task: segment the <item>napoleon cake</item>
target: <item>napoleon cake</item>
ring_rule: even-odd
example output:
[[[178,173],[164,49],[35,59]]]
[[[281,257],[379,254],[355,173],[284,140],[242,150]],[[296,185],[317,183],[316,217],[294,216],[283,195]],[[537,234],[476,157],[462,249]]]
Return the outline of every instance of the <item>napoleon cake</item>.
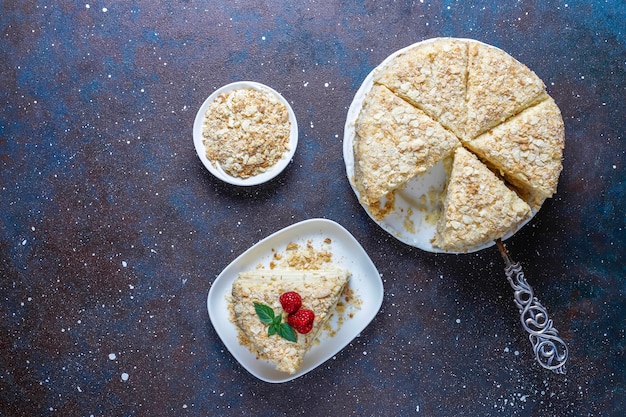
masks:
[[[460,143],[456,137],[424,112],[395,95],[387,87],[375,84],[367,96],[356,124],[356,134],[359,138],[355,142],[354,150],[356,162],[355,169],[362,198],[366,204],[372,204],[391,192],[401,187],[413,177],[430,169],[442,158],[449,155]]]
[[[489,168],[479,161],[477,157],[464,148],[460,147],[456,150],[450,174],[443,198],[443,211],[437,225],[437,233],[433,240],[435,246],[447,251],[460,252],[473,249],[503,236],[513,231],[523,222],[531,216],[531,208],[516,193],[508,188]]]
[[[332,268],[317,270],[293,270],[289,269],[257,270],[240,273],[234,282],[232,288],[232,305],[236,324],[240,331],[240,343],[246,345],[261,358],[273,362],[278,370],[293,374],[299,369],[306,354],[318,338],[324,326],[333,314],[343,291],[350,279],[350,273],[345,270]]]
[[[386,86],[399,96],[416,107],[422,110],[435,120],[458,136],[463,138],[467,115],[466,96],[468,49],[467,42],[451,38],[437,38],[432,41],[423,43],[420,47],[411,48],[400,54],[381,70],[374,74],[374,82]]]
[[[555,193],[562,166],[562,156],[564,145],[564,125],[558,106],[548,94],[544,83],[533,71],[502,50],[471,39],[436,38],[416,44],[397,53],[374,71],[372,76],[373,86],[365,96],[355,123],[355,134],[353,142],[354,168],[353,182],[363,205],[373,217],[379,220],[394,209],[379,210],[376,205],[381,198],[393,203],[395,193],[442,161],[447,162],[454,153],[453,170],[447,170],[447,192],[441,196],[442,217],[432,241],[433,247],[448,251],[465,252],[485,245],[512,232],[540,208],[544,201]],[[473,193],[478,186],[488,187],[493,206],[476,207],[486,202],[475,199],[486,195]],[[472,178],[457,177],[459,171],[466,171],[471,164]],[[457,214],[464,221],[465,231],[454,227],[459,220]],[[497,210],[505,207],[513,211],[508,216]]]
[[[536,105],[528,108],[487,132],[468,142],[466,146],[496,170],[519,191],[534,209],[539,209],[544,200],[551,197],[556,191],[559,175],[562,169],[562,154],[564,146],[564,124],[558,107],[552,98],[549,97]]]
[[[544,84],[538,76],[524,65],[500,49],[477,42],[468,42],[467,98],[467,119],[463,139],[469,140],[504,122],[512,116],[519,113],[525,109],[548,98]]]

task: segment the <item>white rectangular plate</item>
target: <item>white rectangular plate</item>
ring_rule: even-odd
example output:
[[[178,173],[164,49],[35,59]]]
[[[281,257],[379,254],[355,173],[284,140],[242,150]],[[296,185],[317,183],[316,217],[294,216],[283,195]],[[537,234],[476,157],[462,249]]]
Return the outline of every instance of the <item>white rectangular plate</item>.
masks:
[[[277,383],[289,381],[307,373],[334,356],[356,337],[374,318],[382,305],[383,295],[383,285],[378,271],[365,251],[352,235],[344,228],[335,222],[324,219],[310,219],[285,228],[265,238],[247,250],[226,267],[216,279],[210,289],[207,300],[207,306],[210,319],[219,336],[227,348],[246,370],[263,381]],[[320,338],[320,343],[313,346],[307,354],[300,369],[293,376],[277,370],[270,362],[260,359],[246,347],[238,344],[238,331],[235,324],[231,322],[227,297],[231,294],[233,282],[240,272],[256,269],[257,265],[262,264],[268,268],[275,252],[283,253],[289,243],[297,243],[304,247],[310,241],[317,249],[327,237],[331,239],[332,262],[334,266],[350,271],[352,275],[349,284],[355,295],[360,301],[360,309],[354,309],[352,317],[346,317],[343,325],[337,326],[337,314],[330,319],[334,329],[339,329],[332,337],[323,332]]]

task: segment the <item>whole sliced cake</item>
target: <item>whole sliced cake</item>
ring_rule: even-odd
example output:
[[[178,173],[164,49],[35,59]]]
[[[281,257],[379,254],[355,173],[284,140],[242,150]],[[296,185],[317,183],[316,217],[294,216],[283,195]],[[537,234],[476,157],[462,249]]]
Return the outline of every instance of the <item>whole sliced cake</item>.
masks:
[[[399,223],[413,236],[417,236],[412,214],[421,210],[420,196],[410,194],[430,170],[442,160],[445,168],[449,155],[455,154],[452,178],[448,178],[448,193],[445,201],[437,200],[431,207],[437,213],[443,202],[442,222],[436,228],[435,237],[423,247],[463,253],[481,247],[517,229],[531,214],[529,207],[536,212],[555,193],[562,166],[565,133],[563,120],[557,105],[547,92],[545,84],[534,72],[501,49],[470,39],[434,38],[404,49],[387,59],[371,75],[372,87],[363,97],[360,111],[355,119],[353,140],[354,174],[350,179],[362,205],[375,220],[379,222],[391,213],[391,232],[396,232]],[[459,170],[470,170],[475,174],[467,179],[459,174]],[[427,221],[431,231],[435,223],[432,215]],[[402,206],[397,211],[394,206],[400,197]],[[512,210],[508,215],[502,210],[505,206]],[[402,189],[410,190],[404,194],[396,193]],[[373,203],[384,202],[383,209]]]
[[[232,288],[232,305],[236,324],[241,331],[245,344],[249,344],[261,358],[273,362],[278,370],[293,374],[299,369],[305,356],[332,315],[343,291],[350,279],[350,272],[339,269],[313,270],[288,270],[256,270],[240,273],[234,282]],[[280,300],[281,295],[295,291],[301,298],[302,308],[313,312],[314,318],[311,328],[304,334],[294,330],[287,329],[296,339],[292,341],[283,337],[280,328],[277,332],[271,329],[272,325],[262,319],[258,311],[260,305],[275,319],[276,328],[288,326],[289,314],[285,312]]]
[[[479,161],[477,157],[464,148],[458,148],[455,152],[452,167],[443,202],[443,212],[437,225],[437,232],[433,240],[433,245],[447,251],[463,252],[499,238],[516,229],[522,222],[530,217],[531,211],[530,207],[502,182],[495,174]]]
[[[359,138],[354,143],[355,167],[356,176],[359,180],[357,184],[361,191],[361,199],[366,204],[372,204],[392,191],[401,187],[408,181],[420,173],[424,173],[431,168],[441,159],[449,155],[460,143],[456,137],[424,112],[395,95],[386,86],[374,85],[368,94],[356,124],[356,134]]]

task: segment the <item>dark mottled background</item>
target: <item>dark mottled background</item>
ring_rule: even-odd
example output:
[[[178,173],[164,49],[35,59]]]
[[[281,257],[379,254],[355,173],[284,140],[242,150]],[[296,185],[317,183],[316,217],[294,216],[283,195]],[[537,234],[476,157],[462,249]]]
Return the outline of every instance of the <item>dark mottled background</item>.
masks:
[[[0,2],[0,416],[286,415],[511,416],[619,416],[625,408],[625,251],[626,3],[619,1],[447,1],[149,1],[8,1]],[[558,194],[507,244],[514,258],[523,262],[527,277],[568,342],[571,356],[565,377],[546,372],[535,363],[496,249],[460,256],[425,253],[394,240],[367,217],[349,187],[342,159],[343,127],[348,106],[364,77],[390,53],[417,41],[436,36],[471,37],[502,48],[534,70],[543,79],[565,116],[567,143]],[[207,292],[219,272],[249,246],[283,227],[314,217],[333,219],[349,230],[365,248],[382,275],[386,293],[381,311],[367,329],[335,357],[307,375],[285,384],[268,384],[255,379],[232,358],[210,324],[206,308]],[[238,79],[258,81],[279,90],[293,106],[300,125],[300,143],[292,163],[275,181],[252,188],[240,188],[219,182],[208,173],[195,154],[190,131],[197,108],[214,89]]]

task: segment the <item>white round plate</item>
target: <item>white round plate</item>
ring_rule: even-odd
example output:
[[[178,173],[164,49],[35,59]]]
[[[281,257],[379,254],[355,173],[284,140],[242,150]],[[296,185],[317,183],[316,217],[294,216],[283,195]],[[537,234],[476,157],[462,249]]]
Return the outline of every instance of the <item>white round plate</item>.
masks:
[[[295,153],[298,141],[298,127],[295,115],[289,103],[275,90],[265,85],[256,82],[248,81],[241,81],[229,84],[222,87],[213,92],[204,102],[198,111],[195,118],[193,128],[193,139],[195,148],[198,155],[204,166],[216,177],[230,184],[242,186],[251,186],[260,184],[268,181],[274,178],[284,170],[291,160]],[[287,107],[291,127],[290,132],[290,148],[277,163],[272,168],[265,172],[245,179],[229,175],[220,167],[219,163],[213,163],[206,156],[206,149],[203,143],[202,129],[203,125],[203,121],[206,110],[212,101],[220,94],[242,88],[252,88],[263,92],[273,94],[283,104]]]
[[[429,171],[409,181],[403,189],[396,191],[393,210],[381,220],[377,220],[369,211],[366,205],[362,205],[366,212],[380,227],[399,240],[407,244],[429,252],[442,253],[461,253],[459,252],[446,252],[432,245],[431,240],[435,235],[436,226],[432,220],[433,214],[440,210],[440,200],[431,196],[439,196],[443,190],[446,182],[446,174],[442,161]],[[395,57],[421,44],[434,41],[429,39],[398,50],[389,56],[378,66],[369,73],[356,93],[348,111],[344,131],[343,154],[348,179],[353,190],[360,202],[361,201],[359,192],[354,183],[354,164],[353,143],[355,135],[355,122],[361,110],[365,96],[372,89],[374,73],[384,66]],[[463,253],[475,252],[494,245],[496,242],[490,242],[482,246],[474,248]],[[529,221],[532,217],[523,223],[514,231],[504,236],[502,240],[508,239]],[[537,212],[533,209],[533,216]]]
[[[368,326],[379,311],[383,300],[383,284],[379,273],[370,258],[355,238],[344,228],[335,222],[324,219],[310,219],[287,227],[265,238],[244,252],[223,270],[213,283],[208,293],[207,306],[210,319],[216,331],[226,347],[245,369],[261,380],[272,383],[279,383],[292,380],[311,371],[338,353]],[[268,361],[260,359],[246,347],[238,343],[238,330],[235,324],[229,320],[229,307],[227,298],[231,293],[233,283],[239,273],[256,269],[259,263],[267,268],[276,253],[284,253],[289,243],[296,243],[303,247],[309,242],[315,247],[319,247],[327,238],[331,238],[332,265],[350,271],[352,275],[348,284],[360,301],[360,308],[356,309],[349,306],[350,316],[344,315],[344,322],[339,326],[336,313],[331,317],[330,322],[333,329],[338,329],[332,337],[325,332],[319,337],[319,343],[314,345],[305,356],[301,368],[293,375],[276,370],[274,365]]]

